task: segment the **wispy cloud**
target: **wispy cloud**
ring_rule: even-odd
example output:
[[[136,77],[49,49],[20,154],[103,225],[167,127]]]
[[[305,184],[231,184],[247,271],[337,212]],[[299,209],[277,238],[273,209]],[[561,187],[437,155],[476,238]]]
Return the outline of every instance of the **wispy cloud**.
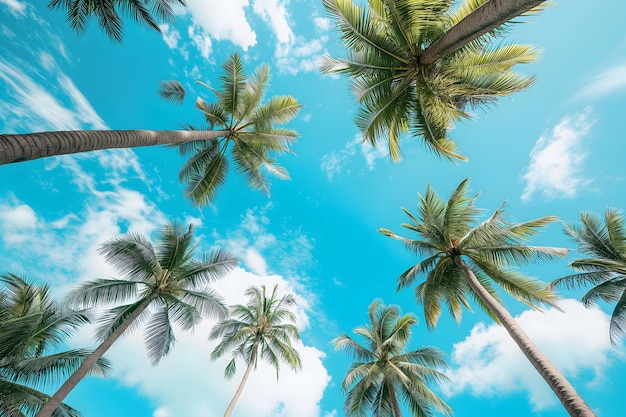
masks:
[[[548,133],[542,135],[537,141],[530,154],[531,161],[522,179],[527,183],[521,197],[524,201],[530,200],[536,193],[550,199],[561,198],[573,198],[581,188],[590,182],[583,176],[582,167],[587,154],[584,140],[589,136],[593,123],[591,119],[591,109],[587,108],[583,113],[566,116]]]
[[[365,161],[368,169],[373,170],[377,161],[388,159],[388,151],[383,145],[373,146],[367,142],[363,143],[361,134],[357,134],[352,141],[348,142],[343,149],[332,151],[322,156],[320,167],[326,174],[329,181],[332,181],[336,176],[345,172],[349,174],[350,170],[346,168],[354,155],[356,155],[358,148]]]
[[[171,49],[178,49],[178,43],[181,39],[181,35],[178,31],[168,24],[160,24],[159,27],[161,31],[163,39],[167,45]]]
[[[16,16],[25,16],[26,4],[17,0],[0,0],[0,3],[4,4],[9,8],[10,12]]]
[[[10,131],[73,130],[88,128],[99,129],[105,129],[106,125],[97,113],[68,76],[61,72],[57,65],[48,59],[49,73],[46,77],[57,82],[50,85],[42,85],[30,76],[27,68],[19,67],[0,60],[0,82],[5,84],[7,93],[0,102],[0,121],[5,123],[4,132]],[[58,94],[52,94],[56,89]]]
[[[586,98],[598,98],[607,95],[626,92],[626,63],[620,63],[594,76],[590,83],[581,89],[578,93],[579,96]]]
[[[479,323],[472,330],[470,335],[463,341],[455,344],[451,355],[452,367],[448,375],[453,382],[444,387],[447,396],[466,392],[479,396],[503,396],[518,392],[526,392],[534,409],[541,410],[558,405],[558,401],[550,389],[500,325]],[[544,312],[534,311],[524,311],[516,320],[540,349],[567,378],[574,378],[582,372],[591,372],[595,377],[588,385],[592,388],[599,387],[608,382],[604,380],[603,370],[608,367],[615,354],[610,344],[608,335],[609,317],[597,307],[587,309],[575,300],[565,299],[558,303],[563,312],[553,309]]]

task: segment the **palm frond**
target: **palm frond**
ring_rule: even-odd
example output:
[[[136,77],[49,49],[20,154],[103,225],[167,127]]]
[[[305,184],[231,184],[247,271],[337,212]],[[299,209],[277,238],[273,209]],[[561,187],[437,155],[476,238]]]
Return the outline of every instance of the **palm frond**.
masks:
[[[159,86],[158,93],[159,97],[167,101],[172,102],[176,104],[182,104],[184,101],[186,95],[186,91],[180,82],[173,80],[166,81],[161,81]]]

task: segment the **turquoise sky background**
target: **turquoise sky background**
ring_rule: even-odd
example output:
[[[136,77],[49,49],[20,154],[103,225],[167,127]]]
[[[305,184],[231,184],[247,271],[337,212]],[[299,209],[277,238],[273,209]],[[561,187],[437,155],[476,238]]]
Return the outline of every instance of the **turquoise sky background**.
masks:
[[[112,44],[93,24],[80,36],[70,30],[61,11],[50,11],[38,2],[0,0],[0,133],[79,129],[176,129],[183,123],[200,123],[202,114],[193,108],[196,96],[212,101],[211,92],[194,83],[196,79],[215,85],[223,61],[235,51],[242,55],[248,72],[261,63],[271,64],[272,82],[269,95],[293,94],[305,108],[290,126],[301,134],[292,154],[279,160],[291,172],[291,182],[274,181],[270,198],[247,188],[234,172],[220,191],[214,207],[198,210],[185,200],[176,174],[183,163],[176,150],[156,147],[67,156],[0,167],[0,271],[17,273],[49,283],[60,296],[79,281],[114,275],[95,252],[106,239],[131,230],[150,235],[169,219],[194,224],[203,251],[217,245],[232,250],[242,261],[241,267],[213,287],[231,303],[244,302],[243,290],[251,284],[275,284],[297,296],[303,370],[296,375],[285,367],[278,382],[272,370],[261,365],[250,379],[233,416],[264,417],[335,417],[344,415],[340,383],[352,360],[344,352],[335,352],[329,340],[367,322],[367,307],[375,297],[418,316],[410,346],[434,345],[446,352],[453,384],[438,389],[459,416],[567,416],[554,396],[504,333],[483,314],[466,312],[460,325],[444,314],[436,330],[428,332],[410,290],[395,293],[396,277],[417,260],[402,245],[375,232],[382,226],[398,232],[405,219],[401,206],[413,210],[428,184],[445,197],[467,176],[480,196],[477,204],[491,212],[507,200],[510,215],[521,221],[552,214],[573,223],[582,210],[600,213],[607,207],[626,208],[626,138],[622,129],[626,113],[626,5],[622,0],[554,2],[546,11],[514,27],[508,39],[541,47],[542,61],[520,69],[537,77],[536,85],[461,123],[450,133],[470,162],[456,165],[436,158],[415,138],[403,140],[404,160],[393,165],[384,150],[362,145],[352,118],[355,107],[345,79],[320,75],[315,64],[321,55],[342,50],[319,1],[291,0],[188,0],[189,7],[159,35],[127,21],[123,45]],[[207,336],[212,323],[206,320],[191,333],[178,332],[175,351],[155,369],[147,363],[140,330],[124,338],[107,354],[115,366],[110,378],[83,381],[66,401],[89,417],[221,417],[241,377],[226,382],[222,376],[226,361],[211,362]],[[626,387],[624,347],[608,345],[608,306],[586,310],[575,300],[582,292],[564,292],[561,307],[567,314],[552,310],[533,312],[507,297],[507,306],[540,347],[554,361],[600,417],[623,416],[621,394]],[[191,92],[182,107],[160,100],[156,93],[160,80],[179,79]],[[546,282],[569,273],[567,263],[576,257],[575,251],[564,261],[534,267],[528,271]],[[574,248],[556,223],[536,239],[537,244]],[[92,337],[88,328],[71,343],[89,347]]]

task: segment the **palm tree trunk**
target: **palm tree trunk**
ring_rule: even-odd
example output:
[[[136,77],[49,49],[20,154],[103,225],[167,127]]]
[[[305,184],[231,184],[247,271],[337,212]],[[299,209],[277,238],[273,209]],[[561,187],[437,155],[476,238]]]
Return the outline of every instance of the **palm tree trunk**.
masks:
[[[570,416],[575,417],[596,417],[593,412],[567,380],[541,351],[537,347],[510,314],[480,283],[474,274],[461,257],[457,255],[454,259],[456,264],[462,268],[468,281],[469,285],[485,304],[494,314],[530,362],[547,383],[559,399]]]
[[[152,301],[158,296],[158,292],[155,291],[132,313],[128,317],[111,335],[90,354],[80,366],[44,405],[36,415],[35,417],[51,417],[52,413],[56,410],[65,398],[87,374],[93,366],[104,354],[132,323],[136,319],[143,313]]]
[[[393,405],[395,417],[402,417],[401,411],[399,405],[392,383],[388,382],[387,384],[390,397]]]
[[[223,417],[230,417],[239,398],[242,392],[249,375],[254,365],[256,354],[256,347],[255,347],[249,363],[242,379],[233,398],[232,399]]]
[[[448,54],[457,50],[473,40],[534,7],[544,2],[546,0],[489,0],[471,13],[451,28],[439,39],[428,48],[424,52],[419,58],[419,64],[424,66],[432,63]]]
[[[77,153],[106,149],[121,148],[130,148],[155,145],[163,145],[181,143],[197,140],[207,140],[225,136],[228,132],[223,130],[209,131],[138,130],[103,130],[97,131],[79,130],[77,131],[66,131],[44,132],[24,134],[8,134],[0,135],[0,165],[37,159],[44,157]]]

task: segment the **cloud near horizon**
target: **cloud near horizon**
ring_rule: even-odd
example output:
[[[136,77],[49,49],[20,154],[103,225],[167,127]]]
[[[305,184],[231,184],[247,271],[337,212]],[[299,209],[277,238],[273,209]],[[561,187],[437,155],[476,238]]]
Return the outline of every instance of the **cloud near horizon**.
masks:
[[[451,368],[448,375],[453,382],[443,387],[445,394],[451,396],[466,392],[479,397],[504,396],[519,392],[526,392],[534,410],[538,411],[554,407],[559,404],[558,400],[507,333],[504,328],[496,324],[486,324],[481,322],[474,326],[469,336],[454,345],[451,357]],[[587,309],[581,303],[571,299],[564,299],[558,303],[563,312],[550,308],[543,312],[530,310],[519,315],[516,320],[540,349],[574,386],[586,383],[575,378],[584,373],[593,375],[592,379],[585,384],[589,387],[598,389],[611,382],[605,380],[603,372],[620,353],[613,350],[609,340],[609,316],[597,307]]]

